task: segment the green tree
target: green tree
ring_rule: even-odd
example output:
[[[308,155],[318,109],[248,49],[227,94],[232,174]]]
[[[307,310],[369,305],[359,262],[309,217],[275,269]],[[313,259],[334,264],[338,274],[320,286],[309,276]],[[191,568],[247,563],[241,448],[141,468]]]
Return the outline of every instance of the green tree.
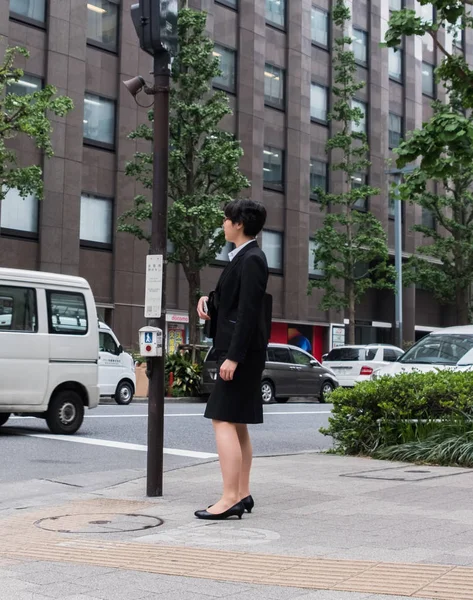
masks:
[[[231,113],[227,95],[223,92],[211,92],[212,79],[221,74],[218,57],[213,56],[214,45],[205,32],[207,14],[183,8],[179,13],[178,28],[180,50],[172,65],[170,107],[170,141],[169,182],[168,237],[173,246],[167,261],[182,265],[188,283],[190,344],[199,342],[198,320],[195,305],[200,294],[201,270],[212,262],[225,242],[221,229],[223,218],[222,207],[237,196],[249,183],[239,170],[239,163],[243,153],[240,144],[231,133],[222,131],[219,126],[223,118]],[[119,230],[131,233],[139,239],[150,241],[148,224],[151,218],[151,204],[145,195],[139,194],[134,201],[134,207],[119,218]],[[153,185],[152,174],[153,156],[151,152],[137,152],[125,171],[150,191]],[[130,138],[151,142],[153,138],[153,111],[149,111],[148,117],[150,124],[143,124],[130,134]]]
[[[388,46],[398,45],[402,35],[430,35],[444,57],[436,71],[436,78],[447,90],[447,103],[433,102],[434,116],[419,129],[414,131],[397,149],[397,167],[403,168],[410,163],[418,162],[413,172],[406,176],[404,183],[399,187],[401,199],[417,204],[434,215],[436,223],[435,228],[418,225],[413,228],[423,234],[423,245],[416,249],[416,255],[409,262],[405,271],[406,284],[415,282],[432,291],[440,302],[455,305],[456,323],[463,324],[472,322],[473,239],[473,121],[470,110],[473,106],[473,73],[461,52],[449,51],[439,38],[438,32],[443,29],[454,39],[459,39],[465,30],[473,26],[473,18],[468,14],[463,1],[441,0],[430,2],[420,0],[420,4],[432,6],[435,10],[436,18],[435,22],[423,20],[413,10],[405,10],[393,13],[385,40]]]
[[[381,223],[368,211],[360,210],[367,203],[369,198],[379,194],[379,190],[367,185],[359,185],[357,180],[371,164],[368,158],[369,150],[366,134],[360,126],[364,119],[363,111],[353,104],[357,93],[366,84],[357,80],[355,57],[351,49],[352,39],[347,34],[350,18],[350,10],[343,0],[337,0],[333,13],[333,21],[342,32],[335,42],[334,66],[335,76],[332,90],[336,100],[329,118],[334,123],[337,130],[327,143],[326,149],[338,162],[333,163],[332,170],[344,172],[344,192],[336,194],[328,193],[321,189],[315,190],[326,213],[323,226],[315,233],[314,264],[323,270],[321,277],[309,283],[309,290],[320,287],[324,292],[320,307],[325,310],[330,309],[345,310],[349,321],[348,334],[348,343],[355,344],[355,322],[356,306],[370,288],[393,288],[394,270],[388,263],[387,237]]]
[[[9,87],[19,81],[23,75],[23,70],[14,67],[15,58],[19,55],[29,58],[29,54],[26,49],[19,47],[11,47],[6,50],[3,61],[0,65],[0,201],[4,199],[10,188],[18,188],[21,198],[33,194],[40,199],[43,197],[43,176],[41,167],[37,165],[22,167],[18,166],[16,152],[8,146],[8,141],[22,134],[32,139],[37,147],[41,149],[46,157],[53,156],[53,150],[50,138],[52,130],[51,122],[48,117],[48,111],[63,118],[73,107],[72,99],[64,96],[56,96],[56,90],[53,86],[47,85],[41,90],[22,96],[10,92]]]

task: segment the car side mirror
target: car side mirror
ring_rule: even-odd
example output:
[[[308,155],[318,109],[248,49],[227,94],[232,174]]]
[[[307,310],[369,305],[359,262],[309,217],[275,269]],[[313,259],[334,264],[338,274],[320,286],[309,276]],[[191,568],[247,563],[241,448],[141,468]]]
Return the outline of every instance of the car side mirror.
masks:
[[[318,364],[318,361],[314,360],[311,360],[310,363],[311,366],[314,367],[318,366],[319,362]]]
[[[326,360],[328,356],[328,354],[323,354],[322,359],[322,360]]]

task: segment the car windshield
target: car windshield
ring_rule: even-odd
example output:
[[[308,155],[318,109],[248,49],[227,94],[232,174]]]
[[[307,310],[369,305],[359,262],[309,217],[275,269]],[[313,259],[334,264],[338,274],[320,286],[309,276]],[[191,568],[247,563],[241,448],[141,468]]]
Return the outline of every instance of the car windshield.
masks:
[[[341,348],[336,348],[332,349],[325,360],[328,361],[362,361],[373,360],[376,355],[376,349],[372,348],[355,348],[343,347]]]
[[[432,334],[423,338],[400,358],[399,362],[406,364],[431,364],[456,365],[461,358],[469,351],[473,349],[473,334],[447,334],[439,335]]]

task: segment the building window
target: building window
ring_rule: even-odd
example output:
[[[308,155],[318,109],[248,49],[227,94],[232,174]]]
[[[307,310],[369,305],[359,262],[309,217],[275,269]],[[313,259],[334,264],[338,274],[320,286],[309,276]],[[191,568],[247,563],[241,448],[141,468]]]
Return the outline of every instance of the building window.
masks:
[[[321,121],[326,122],[327,118],[328,102],[328,89],[320,84],[311,83],[311,90],[310,105],[311,103],[310,112],[311,118]]]
[[[313,6],[311,16],[311,22],[312,42],[316,44],[320,45],[324,47],[328,47],[328,38],[329,16],[327,12],[323,10]]]
[[[84,118],[83,122],[84,126],[84,142],[100,145],[109,148],[113,148],[115,139],[115,102],[98,96],[86,93],[84,103]]]
[[[264,230],[262,236],[262,249],[266,256],[269,268],[272,269],[282,271],[283,267],[283,233]]]
[[[353,44],[353,50],[356,62],[364,66],[368,65],[367,64],[367,59],[368,35],[365,31],[358,29],[354,28],[352,38]]]
[[[318,200],[318,194],[314,191],[316,188],[320,188],[327,193],[328,189],[328,164],[325,162],[313,159],[311,159],[310,164],[310,195],[311,199]]]
[[[19,96],[25,96],[41,90],[43,87],[43,80],[40,78],[35,76],[24,74],[18,81],[13,83],[9,85],[7,89],[8,93],[15,94]]]
[[[352,100],[352,108],[357,108],[362,111],[363,115],[359,122],[357,124],[354,120],[352,123],[352,130],[356,132],[366,134],[367,130],[366,117],[367,111],[367,107],[366,103],[358,100]]]
[[[388,215],[390,219],[395,219],[395,205],[396,197],[397,193],[395,188],[397,188],[401,183],[401,174],[394,174],[389,177],[388,202]]]
[[[284,90],[284,70],[266,63],[264,74],[265,77],[264,82],[264,95],[266,104],[279,108],[284,109],[285,105]]]
[[[400,145],[402,139],[403,131],[403,118],[400,116],[390,112],[389,115],[389,149],[396,148]]]
[[[213,79],[213,85],[224,89],[231,92],[235,92],[236,74],[236,53],[234,50],[218,45],[214,46],[213,56],[218,58],[221,74]]]
[[[215,257],[216,262],[217,261],[228,262],[229,260],[229,253],[235,249],[235,244],[231,242],[226,242],[225,244]]]
[[[401,49],[397,48],[389,48],[389,59],[388,63],[389,77],[397,81],[401,81],[403,74],[403,54]]]
[[[421,18],[425,21],[432,23],[434,22],[434,8],[432,4],[428,4],[422,5],[416,0],[416,8],[418,9],[418,13]]]
[[[352,186],[352,191],[355,191],[363,186],[367,185],[367,176],[364,174],[356,173],[351,176]],[[368,197],[362,196],[357,199],[353,205],[353,209],[364,211],[368,210]]]
[[[284,151],[267,146],[265,146],[263,152],[264,156],[263,175],[263,180],[265,185],[282,189],[284,186]]]
[[[23,199],[20,195],[19,190],[15,188],[11,188],[1,202],[0,209],[0,224],[1,228],[13,231],[23,232],[36,235],[38,231],[38,212],[39,210],[37,197],[29,195]]]
[[[86,194],[82,194],[81,199],[80,226],[80,239],[83,243],[101,247],[111,247],[113,235],[113,200],[110,198],[104,198]]]
[[[433,97],[435,89],[434,78],[434,66],[430,64],[423,62],[422,65],[422,90],[423,94]]]
[[[265,9],[266,21],[274,25],[285,27],[285,0],[265,0]]]
[[[433,230],[436,230],[436,221],[433,212],[426,208],[422,207],[421,224],[424,227],[426,227]]]
[[[402,10],[403,6],[403,0],[389,0],[389,9],[392,11],[398,10]]]
[[[323,265],[319,263],[316,266],[315,261],[315,252],[318,246],[315,240],[309,240],[309,269],[308,267],[309,276],[314,277],[323,277],[324,274]]]
[[[88,43],[96,44],[103,48],[114,52],[117,50],[118,28],[118,18],[119,0],[87,0],[87,13],[88,17],[87,30]]]
[[[222,4],[236,9],[238,4],[237,1],[238,0],[215,0],[218,4]]]
[[[28,20],[44,23],[45,22],[46,4],[46,0],[10,0],[10,11],[13,17],[25,18]]]
[[[70,292],[57,292],[47,291],[47,296],[49,320],[49,332],[52,334],[75,335],[86,335],[88,330],[88,318],[85,300],[83,294]]]

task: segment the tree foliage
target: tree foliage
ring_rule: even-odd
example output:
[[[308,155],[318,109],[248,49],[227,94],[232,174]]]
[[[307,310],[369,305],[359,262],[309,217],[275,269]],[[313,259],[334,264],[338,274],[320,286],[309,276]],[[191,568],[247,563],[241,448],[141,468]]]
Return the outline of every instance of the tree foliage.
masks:
[[[17,83],[24,75],[23,69],[13,67],[17,56],[29,57],[28,51],[20,47],[11,47],[6,50],[3,61],[0,65],[0,201],[4,199],[10,188],[17,188],[21,197],[25,197],[32,194],[39,198],[43,198],[43,180],[41,167],[37,165],[22,167],[18,166],[16,151],[9,147],[9,141],[20,135],[25,135],[32,139],[38,148],[42,150],[45,156],[50,157],[54,154],[50,138],[52,130],[52,126],[48,116],[48,111],[63,118],[73,107],[72,100],[68,97],[56,95],[56,90],[52,85],[47,85],[42,89],[23,96],[12,93],[8,90],[11,85]]]
[[[206,14],[188,9],[181,9],[178,18],[179,53],[173,62],[171,75],[170,118],[170,134],[168,234],[173,249],[168,255],[168,261],[181,264],[189,284],[190,343],[196,343],[198,336],[194,305],[200,292],[200,271],[213,261],[225,242],[221,229],[223,217],[222,207],[237,196],[249,183],[239,170],[239,163],[243,153],[240,144],[233,135],[220,129],[221,120],[231,112],[227,95],[223,91],[211,92],[212,79],[221,74],[219,59],[213,55],[214,45],[205,32]],[[141,194],[134,199],[134,207],[120,217],[119,230],[131,233],[139,239],[150,241],[149,228],[152,207],[147,197]],[[126,168],[126,173],[134,178],[149,191],[153,185],[152,171],[153,157],[151,152],[138,152]],[[148,115],[149,124],[140,125],[129,137],[134,139],[152,142],[154,113],[150,111]]]
[[[467,11],[463,2],[439,0],[432,2],[419,1],[423,5],[431,5],[435,10],[436,22],[424,21],[411,10],[404,10],[393,14],[386,37],[387,46],[399,43],[401,35],[431,35],[437,47],[443,54],[443,59],[436,72],[437,81],[442,83],[447,91],[447,102],[433,101],[433,117],[419,129],[414,131],[397,149],[397,166],[401,169],[414,162],[418,166],[408,175],[399,189],[401,199],[421,206],[435,217],[435,228],[417,224],[414,229],[423,234],[424,243],[417,250],[417,255],[408,262],[405,279],[407,283],[416,282],[424,288],[433,292],[440,302],[456,305],[456,320],[459,324],[471,322],[472,314],[471,286],[473,278],[473,121],[470,110],[473,105],[473,73],[461,53],[449,52],[437,34],[443,29],[449,32],[453,39],[465,29],[473,26],[473,20]]]
[[[363,110],[353,105],[358,91],[366,84],[357,80],[355,56],[351,48],[352,40],[346,33],[350,19],[350,11],[343,0],[337,0],[333,13],[333,21],[342,31],[342,35],[335,40],[334,70],[335,76],[332,91],[336,98],[330,118],[338,129],[328,142],[326,147],[328,152],[339,159],[332,166],[332,170],[344,172],[344,191],[338,194],[328,193],[319,188],[316,192],[326,213],[323,226],[314,236],[315,243],[314,264],[323,270],[321,277],[310,282],[309,289],[320,287],[324,292],[320,308],[346,310],[349,321],[349,343],[355,343],[355,315],[356,305],[370,288],[393,288],[394,271],[388,264],[387,238],[381,223],[368,211],[362,210],[370,197],[379,194],[379,190],[368,185],[356,185],[356,179],[366,171],[371,164],[368,158],[369,150],[366,133],[359,127],[364,117]]]

